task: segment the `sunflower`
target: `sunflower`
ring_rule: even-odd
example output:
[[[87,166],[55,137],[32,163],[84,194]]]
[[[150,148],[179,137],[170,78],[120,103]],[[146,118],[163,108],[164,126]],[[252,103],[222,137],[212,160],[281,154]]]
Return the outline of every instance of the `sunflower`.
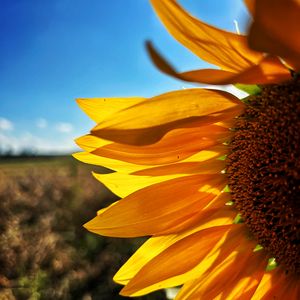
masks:
[[[77,139],[77,143],[85,151],[75,154],[76,158],[87,163],[103,166],[114,171],[108,174],[94,174],[95,177],[122,199],[97,212],[97,216],[85,225],[88,230],[105,236],[122,237],[150,236],[147,240],[115,275],[114,280],[125,286],[120,294],[127,296],[140,296],[162,288],[182,286],[175,299],[300,299],[300,222],[299,196],[300,192],[300,137],[299,133],[300,117],[300,82],[297,75],[300,67],[300,46],[298,36],[300,13],[300,3],[296,0],[283,1],[273,0],[245,1],[254,19],[247,36],[227,32],[216,28],[193,17],[185,11],[173,0],[151,0],[154,10],[170,33],[181,43],[202,59],[220,68],[179,72],[148,43],[148,51],[155,65],[164,73],[186,81],[210,84],[234,84],[250,93],[248,97],[240,100],[228,92],[211,89],[197,88],[169,92],[149,99],[141,98],[106,98],[78,99],[79,105],[97,124],[89,134]]]

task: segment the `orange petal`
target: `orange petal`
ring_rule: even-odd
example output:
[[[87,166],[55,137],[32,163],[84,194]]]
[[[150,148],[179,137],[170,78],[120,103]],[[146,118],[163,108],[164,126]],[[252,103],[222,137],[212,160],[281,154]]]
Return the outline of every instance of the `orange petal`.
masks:
[[[205,212],[200,212],[199,214],[201,222],[195,226],[191,226],[186,230],[179,233],[166,235],[162,236],[152,237],[147,240],[120,269],[115,276],[114,280],[121,284],[127,284],[141,269],[145,265],[160,253],[164,251],[168,248],[173,244],[182,239],[196,232],[198,232],[204,229],[224,225],[228,225],[232,224],[232,214],[228,210],[226,206],[225,209],[217,209],[215,208],[206,210]]]
[[[220,173],[221,171],[225,169],[226,165],[225,160],[210,159],[212,160],[201,162],[184,162],[172,164],[156,167],[150,168],[135,172],[134,175],[153,176],[158,176],[174,174],[212,174]]]
[[[264,57],[257,65],[254,65],[237,73],[228,71],[213,69],[203,69],[178,73],[175,69],[167,60],[162,57],[152,45],[148,42],[147,49],[154,64],[163,72],[175,78],[190,82],[213,84],[220,84],[220,85],[237,83],[248,84],[259,84],[278,83],[287,80],[291,78],[289,70],[287,69],[277,57],[271,56]]]
[[[255,1],[257,0],[244,0],[244,2],[250,14],[253,16],[255,9]]]
[[[243,239],[240,243],[228,256],[223,257],[222,261],[213,269],[208,270],[198,278],[185,284],[175,299],[181,300],[194,299],[223,299],[246,300],[250,300],[258,285],[263,275],[266,262],[265,254],[259,253],[253,253],[251,246],[252,242],[248,243],[244,236]]]
[[[189,157],[202,150],[218,144],[222,143],[230,138],[230,131],[226,128],[215,125],[211,125],[210,126],[194,127],[190,128],[176,129],[170,131],[159,141],[153,144],[144,146],[135,146],[115,143],[111,143],[95,149],[91,153],[101,156],[124,161],[132,163],[150,165],[167,164],[181,161]]]
[[[124,161],[109,158],[92,154],[88,152],[79,152],[72,155],[78,160],[90,164],[100,166],[119,172],[127,174],[133,173],[145,170],[146,172],[147,166],[150,170],[149,166],[137,164],[138,163],[131,163]],[[201,151],[181,161],[181,163],[202,162],[215,158],[222,156],[227,153],[228,149],[226,145],[218,145]],[[205,173],[205,167],[204,167],[202,173]],[[189,174],[188,168],[185,174]],[[82,147],[89,148],[86,145]],[[193,168],[190,165],[189,168]],[[139,175],[143,175],[142,173]]]
[[[115,205],[105,211],[84,225],[90,231],[103,235],[111,236],[128,237],[152,235],[173,227],[179,223],[185,222],[187,218],[204,207],[218,194],[219,194],[226,184],[226,178],[221,175],[193,175],[170,180],[150,186],[136,192],[121,200]]]
[[[136,144],[141,145],[150,144],[156,142],[167,132],[176,128],[192,127],[214,123],[231,117],[243,108],[243,104],[239,99],[232,95],[223,91],[216,90],[196,89],[184,89],[186,90],[175,91],[163,94],[117,112],[102,122],[92,130],[93,134],[102,138],[125,144]]]
[[[188,279],[189,275],[188,272],[190,271],[198,265],[220,240],[232,230],[233,225],[226,225],[207,229],[197,232],[188,236],[173,244],[158,255],[143,267],[129,283],[125,286],[121,292],[122,295],[126,296],[133,295],[139,291],[139,294],[152,291],[163,287],[181,284]]]
[[[255,2],[254,22],[250,30],[249,39],[250,46],[254,49],[280,56],[288,61],[296,70],[300,70],[300,64],[299,60],[300,56],[300,42],[299,38],[300,18],[300,1],[296,0],[285,1],[279,0],[260,0]]]
[[[299,279],[292,275],[288,275],[279,267],[269,272],[266,272],[263,277],[255,293],[251,299],[254,300],[264,300],[279,299],[298,300],[300,295],[299,287],[299,283],[300,283]]]
[[[251,50],[248,48],[246,38],[243,36],[221,30],[205,23],[191,16],[185,11],[173,0],[150,0],[157,14],[168,30],[177,40],[201,58],[212,64],[216,65],[227,71],[240,71],[250,67],[252,65],[257,63],[261,59],[262,54]]]

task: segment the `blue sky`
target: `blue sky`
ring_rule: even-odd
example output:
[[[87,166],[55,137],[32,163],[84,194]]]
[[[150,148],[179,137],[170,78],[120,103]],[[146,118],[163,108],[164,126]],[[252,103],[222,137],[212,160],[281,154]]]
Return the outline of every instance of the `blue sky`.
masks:
[[[169,78],[156,70],[149,60],[144,48],[144,40],[152,40],[157,47],[180,70],[186,70],[207,67],[205,63],[201,61],[179,44],[168,34],[155,15],[148,0],[1,0],[0,21],[0,146],[18,151],[23,148],[33,148],[39,152],[69,152],[76,148],[72,139],[88,132],[93,124],[76,105],[74,99],[88,97],[149,96],[188,86],[188,84]],[[182,0],[178,2],[196,16],[207,22],[231,31],[235,31],[234,20],[238,21],[241,29],[245,28],[247,18],[246,11],[241,0]]]

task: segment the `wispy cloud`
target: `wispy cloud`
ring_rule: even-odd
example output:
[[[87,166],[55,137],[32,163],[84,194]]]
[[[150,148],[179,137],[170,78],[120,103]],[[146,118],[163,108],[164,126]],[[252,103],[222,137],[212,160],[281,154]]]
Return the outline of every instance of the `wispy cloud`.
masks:
[[[36,123],[35,123],[38,128],[43,129],[47,127],[48,125],[48,124],[47,120],[43,118],[40,118],[36,120]]]
[[[73,129],[73,128],[72,124],[64,122],[60,122],[58,123],[57,123],[55,127],[57,131],[61,132],[62,133],[70,133]]]
[[[12,122],[5,118],[0,117],[0,130],[3,131],[9,131],[13,130],[14,126]]]

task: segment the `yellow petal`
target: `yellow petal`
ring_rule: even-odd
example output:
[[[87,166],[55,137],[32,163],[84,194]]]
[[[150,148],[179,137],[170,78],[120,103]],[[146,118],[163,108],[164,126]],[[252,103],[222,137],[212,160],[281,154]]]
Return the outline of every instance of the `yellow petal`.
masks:
[[[173,0],[150,0],[157,14],[168,30],[177,40],[201,58],[212,64],[214,64],[225,70],[232,71],[240,71],[245,69],[258,62],[261,58],[262,54],[251,50],[248,48],[246,38],[243,36],[221,30],[194,18],[185,11]]]
[[[97,123],[101,122],[114,114],[119,111],[125,109],[130,106],[135,105],[142,102],[146,100],[145,98],[137,97],[133,97],[131,98],[98,98],[76,99],[76,100],[81,109],[93,120]]]
[[[80,152],[72,154],[76,159],[85,163],[104,167],[113,170],[123,173],[128,174],[137,172],[145,170],[146,173],[147,166],[143,165],[136,164],[123,161],[95,155],[88,152]],[[221,145],[211,147],[205,150],[200,151],[197,153],[181,161],[182,163],[191,162],[201,162],[206,161],[210,159],[219,157],[224,155],[228,150],[227,146]],[[186,174],[189,174],[188,170]]]
[[[201,276],[201,280],[198,280],[192,284],[192,288],[188,286],[182,289],[177,298],[181,300],[193,298],[198,299],[217,299],[240,300],[250,300],[256,289],[263,275],[266,263],[266,259],[265,255],[254,253],[250,247],[248,251],[242,251],[239,249],[233,252],[215,268],[206,273],[206,276]],[[251,244],[246,243],[248,247]]]
[[[134,175],[153,176],[158,176],[176,174],[214,174],[220,173],[226,166],[225,161],[221,160],[211,159],[212,160],[201,162],[183,162],[172,164],[156,167],[150,168],[135,172]]]
[[[277,57],[271,56],[265,57],[255,65],[254,65],[239,72],[235,72],[212,69],[204,69],[189,71],[181,73],[178,73],[172,65],[164,58],[157,51],[149,42],[147,46],[150,56],[154,64],[163,72],[175,78],[190,82],[213,84],[217,84],[221,85],[238,83],[247,84],[261,84],[278,83],[290,79],[290,72]]]
[[[297,0],[286,1],[278,0],[260,0],[255,2],[254,22],[250,30],[249,37],[249,42],[251,47],[257,50],[277,55],[287,60],[296,70],[300,70],[300,64],[299,60],[300,54],[300,42],[299,38],[300,16],[300,2]]]
[[[101,139],[97,137],[90,134],[79,137],[75,141],[76,143],[79,147],[88,152],[91,152],[98,148],[99,148],[112,143],[112,142],[107,140]]]
[[[226,184],[226,179],[221,175],[193,175],[173,179],[160,183],[149,186],[130,195],[121,200],[115,205],[90,221],[85,226],[88,230],[102,235],[126,237],[153,235],[182,223],[196,212],[207,205],[215,196],[219,194]]]
[[[251,300],[262,300],[277,299],[281,299],[298,300],[300,295],[299,287],[299,283],[300,283],[299,279],[294,276],[286,274],[279,266],[277,268],[269,272],[265,273],[256,291]]]
[[[230,138],[230,131],[226,128],[215,125],[211,125],[209,126],[205,126],[179,129],[175,129],[170,131],[159,141],[153,144],[142,146],[137,146],[114,143],[111,143],[92,150],[92,153],[97,155],[129,162],[132,163],[150,165],[167,164],[181,161],[204,149],[206,149],[214,145],[222,143]]]
[[[172,244],[176,241],[175,235],[169,235],[167,236],[162,236],[149,238],[130,258],[119,270],[115,275],[113,279],[118,283],[124,285],[128,283],[138,272],[143,266],[161,252],[168,248]]]
[[[164,134],[172,129],[196,126],[205,125],[221,121],[229,114],[244,106],[239,99],[232,95],[223,91],[200,89],[186,89],[184,90],[170,92],[153,98],[118,112],[106,119],[92,130],[93,134],[102,138],[125,144],[138,144],[142,145],[154,143],[161,138]]]
[[[93,173],[94,177],[102,183],[115,194],[120,197],[125,197],[131,194],[136,191],[151,185],[168,180],[180,177],[185,176],[184,174],[175,174],[163,176],[141,176],[125,174],[114,172],[115,173],[103,174],[99,174]]]
[[[171,234],[164,236],[153,237],[147,240],[133,255],[121,268],[117,273],[114,278],[115,281],[121,284],[126,284],[140,271],[142,267],[160,253],[167,249],[173,244],[178,241],[196,232],[198,232],[204,229],[224,225],[228,225],[232,224],[232,217],[229,212],[230,211],[225,212],[225,210],[217,209],[211,209],[199,213],[201,222],[195,226],[191,226],[186,230],[176,234]]]
[[[226,234],[232,229],[232,225],[226,225],[207,229],[197,232],[186,237],[173,244],[158,255],[143,267],[129,283],[125,286],[121,292],[122,295],[127,296],[132,295],[136,296],[164,287],[181,284],[190,277],[189,276],[188,272],[194,269]]]
[[[74,157],[78,160],[85,163],[94,165],[99,166],[110,169],[115,171],[127,173],[132,173],[143,169],[146,167],[143,165],[139,165],[126,162],[109,158],[103,157],[89,153],[90,152],[77,152],[79,153],[74,153],[73,156]]]

